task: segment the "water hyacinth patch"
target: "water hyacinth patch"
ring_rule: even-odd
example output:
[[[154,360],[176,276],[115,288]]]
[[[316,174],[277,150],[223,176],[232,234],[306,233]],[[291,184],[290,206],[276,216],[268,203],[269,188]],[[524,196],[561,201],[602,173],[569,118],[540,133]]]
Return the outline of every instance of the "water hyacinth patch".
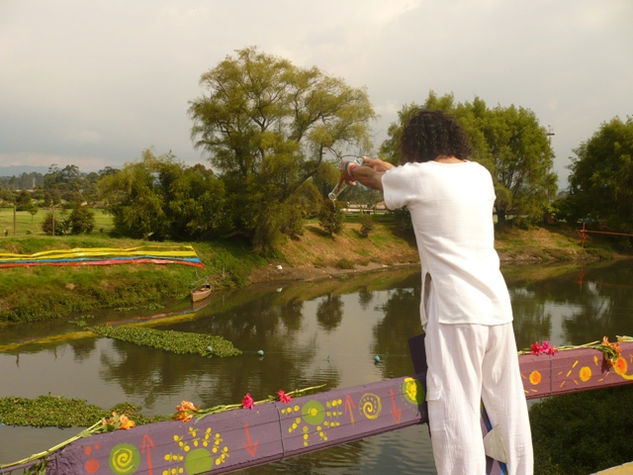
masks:
[[[34,399],[12,396],[0,398],[0,419],[4,424],[20,426],[45,427],[87,427],[93,424],[97,420],[109,420],[112,413],[123,414],[140,424],[144,424],[168,419],[164,416],[146,417],[138,412],[138,407],[128,403],[120,403],[109,409],[105,409],[89,403],[81,399],[71,399],[51,394],[47,395],[41,395]]]
[[[116,327],[104,325],[90,328],[93,332],[101,336],[159,349],[178,354],[198,354],[202,356],[216,356],[223,357],[240,355],[241,351],[233,346],[231,342],[221,337],[207,334],[169,330],[159,330],[141,327],[122,326]]]

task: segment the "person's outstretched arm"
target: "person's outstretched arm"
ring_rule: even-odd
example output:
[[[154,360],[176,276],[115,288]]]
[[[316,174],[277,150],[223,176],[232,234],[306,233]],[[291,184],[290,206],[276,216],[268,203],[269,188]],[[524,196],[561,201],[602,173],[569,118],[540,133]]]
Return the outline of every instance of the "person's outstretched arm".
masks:
[[[363,165],[359,165],[349,166],[346,161],[341,168],[341,180],[350,185],[355,186],[357,181],[368,188],[383,191],[382,181],[382,177],[386,171],[394,167],[391,163],[375,158],[375,159],[363,157]]]

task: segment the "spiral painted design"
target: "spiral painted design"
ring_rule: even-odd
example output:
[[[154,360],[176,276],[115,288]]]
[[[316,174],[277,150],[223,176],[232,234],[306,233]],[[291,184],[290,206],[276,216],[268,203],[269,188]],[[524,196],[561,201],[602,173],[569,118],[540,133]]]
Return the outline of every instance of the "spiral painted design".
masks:
[[[365,393],[360,399],[359,404],[361,412],[367,419],[372,420],[377,419],[381,413],[382,407],[381,401],[380,397],[373,393]]]
[[[127,475],[135,473],[140,464],[140,454],[137,448],[133,445],[125,443],[123,444],[119,444],[113,447],[110,453],[110,458],[109,463],[113,473],[121,475]]]

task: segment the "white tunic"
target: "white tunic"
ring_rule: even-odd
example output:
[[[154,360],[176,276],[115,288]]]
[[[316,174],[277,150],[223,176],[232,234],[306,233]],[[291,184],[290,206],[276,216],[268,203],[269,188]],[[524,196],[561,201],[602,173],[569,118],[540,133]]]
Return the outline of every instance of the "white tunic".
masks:
[[[488,171],[476,162],[445,163],[430,161],[421,163],[410,163],[391,169],[383,175],[382,180],[385,203],[390,210],[407,206],[411,215],[422,267],[422,300],[420,306],[422,325],[426,327],[429,299],[433,299],[433,308],[437,313],[437,322],[447,324],[475,324],[494,325],[512,322],[512,311],[507,287],[499,268],[499,259],[494,247],[494,230],[492,212],[495,197],[492,179]]]

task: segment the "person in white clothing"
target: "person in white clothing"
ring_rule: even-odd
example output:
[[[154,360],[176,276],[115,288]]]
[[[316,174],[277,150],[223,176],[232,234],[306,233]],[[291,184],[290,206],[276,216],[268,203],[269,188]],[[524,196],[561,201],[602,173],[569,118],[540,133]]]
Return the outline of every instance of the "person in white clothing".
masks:
[[[517,351],[512,325],[512,311],[508,290],[499,268],[499,259],[494,246],[493,210],[495,195],[491,175],[483,166],[467,159],[471,152],[468,140],[463,130],[451,116],[439,111],[417,110],[405,125],[401,140],[402,166],[395,166],[382,160],[365,158],[362,167],[350,161],[343,165],[341,179],[354,186],[357,182],[382,191],[388,209],[407,207],[410,213],[421,261],[422,283],[420,314],[424,330],[427,361],[427,399],[432,446],[438,474],[485,475],[486,468],[484,444],[480,426],[480,405],[482,400],[495,431],[501,435],[501,449],[510,475],[533,473],[533,457],[528,411],[519,368]]]

